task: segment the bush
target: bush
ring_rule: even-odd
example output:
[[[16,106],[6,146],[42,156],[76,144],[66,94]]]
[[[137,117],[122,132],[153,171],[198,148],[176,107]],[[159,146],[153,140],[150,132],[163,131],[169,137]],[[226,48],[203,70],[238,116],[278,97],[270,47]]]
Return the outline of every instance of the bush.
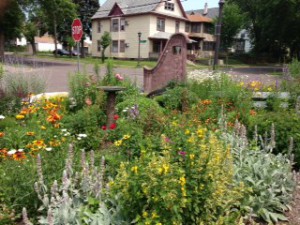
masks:
[[[299,134],[300,126],[300,120],[299,115],[292,111],[282,111],[272,112],[260,111],[256,116],[252,117],[249,125],[249,137],[252,137],[253,133],[255,129],[255,125],[257,125],[257,129],[260,134],[270,133],[271,127],[273,123],[275,126],[275,137],[276,143],[275,147],[273,151],[275,153],[280,153],[284,154],[288,153],[288,151],[290,144],[290,138],[293,137],[294,141],[295,167],[298,168],[300,167],[300,132]]]
[[[293,180],[292,167],[292,163],[285,155],[281,154],[275,155],[271,153],[274,143],[273,137],[269,138],[264,138],[267,140],[261,148],[257,143],[256,136],[253,142],[249,144],[246,136],[246,131],[244,127],[239,124],[236,124],[236,131],[234,135],[227,133],[225,138],[232,147],[234,160],[234,176],[236,182],[243,182],[245,186],[249,191],[244,196],[241,202],[240,210],[246,212],[246,218],[251,219],[251,217],[268,222],[268,224],[276,223],[280,220],[287,220],[284,215],[284,212],[288,210],[295,184]]]
[[[299,79],[300,77],[300,61],[298,59],[294,58],[293,58],[292,62],[288,65],[289,70],[292,76],[295,78]]]
[[[189,126],[190,124],[183,127],[177,121],[173,121],[174,127],[168,127],[168,134],[161,135],[161,145],[159,150],[152,151],[148,149],[142,150],[140,158],[137,158],[131,162],[123,162],[120,167],[119,172],[115,180],[111,183],[112,195],[120,194],[120,202],[123,207],[121,212],[124,217],[134,221],[137,224],[236,224],[239,215],[232,210],[238,203],[243,194],[241,187],[233,182],[233,176],[232,163],[230,149],[227,149],[219,140],[215,134],[206,130],[200,126]],[[189,132],[184,133],[186,129],[190,129]]]

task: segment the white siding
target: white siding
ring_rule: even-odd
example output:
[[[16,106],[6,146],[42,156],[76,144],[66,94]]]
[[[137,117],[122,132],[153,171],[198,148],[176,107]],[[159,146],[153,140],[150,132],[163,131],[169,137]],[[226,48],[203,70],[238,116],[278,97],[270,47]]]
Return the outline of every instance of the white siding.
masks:
[[[179,5],[176,0],[171,0],[167,2],[169,3],[173,3],[174,5],[174,11],[168,10],[165,9],[165,2],[163,2],[159,4],[158,5],[155,10],[157,12],[162,13],[168,15],[175,16],[179,16],[184,17]]]

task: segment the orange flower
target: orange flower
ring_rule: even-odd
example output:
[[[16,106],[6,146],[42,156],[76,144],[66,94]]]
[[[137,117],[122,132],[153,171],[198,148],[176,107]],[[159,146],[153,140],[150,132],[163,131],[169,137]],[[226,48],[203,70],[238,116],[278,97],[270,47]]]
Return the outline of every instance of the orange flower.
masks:
[[[250,115],[252,116],[256,116],[257,114],[258,113],[254,110],[250,110]]]
[[[0,132],[0,138],[1,138],[5,136],[5,133],[4,132]]]
[[[35,136],[35,133],[33,132],[27,132],[26,135],[29,136]]]
[[[51,110],[49,114],[50,114],[47,119],[47,121],[53,124],[57,121],[62,119],[62,116],[58,114],[55,110]]]
[[[202,105],[209,105],[213,102],[211,100],[207,99],[203,100],[201,102]]]
[[[6,148],[2,148],[4,149],[0,149],[0,158],[3,157],[3,158],[7,157],[7,152],[8,152]]]
[[[49,144],[51,147],[59,147],[61,143],[57,140],[52,140],[54,141],[50,141]]]
[[[26,156],[24,152],[15,152],[17,153],[13,154],[13,158],[15,161],[19,161],[27,158],[26,157]]]
[[[46,147],[46,143],[45,145],[44,140],[35,140],[34,142],[33,140],[33,145],[39,148],[39,149],[44,148]]]

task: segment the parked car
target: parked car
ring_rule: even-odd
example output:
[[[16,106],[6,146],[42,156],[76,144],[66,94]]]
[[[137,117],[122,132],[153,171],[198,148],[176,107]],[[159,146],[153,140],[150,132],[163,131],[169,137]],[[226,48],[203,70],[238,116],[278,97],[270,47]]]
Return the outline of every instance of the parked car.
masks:
[[[68,55],[66,56],[70,55],[69,51],[68,51],[64,49],[57,49],[57,55],[63,56],[64,55]],[[53,54],[55,54],[55,50],[54,49]]]
[[[76,50],[72,50],[72,55],[74,56],[78,56],[79,55],[80,56],[81,55],[79,51],[79,54]]]

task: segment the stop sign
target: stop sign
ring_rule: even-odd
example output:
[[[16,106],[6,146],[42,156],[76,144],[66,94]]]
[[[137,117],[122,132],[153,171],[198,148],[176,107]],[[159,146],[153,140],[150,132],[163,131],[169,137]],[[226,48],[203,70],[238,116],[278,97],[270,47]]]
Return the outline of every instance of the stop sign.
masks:
[[[80,20],[81,19],[74,19],[73,23],[72,24],[72,36],[75,42],[80,42],[81,39],[83,35],[83,29],[82,24]]]

